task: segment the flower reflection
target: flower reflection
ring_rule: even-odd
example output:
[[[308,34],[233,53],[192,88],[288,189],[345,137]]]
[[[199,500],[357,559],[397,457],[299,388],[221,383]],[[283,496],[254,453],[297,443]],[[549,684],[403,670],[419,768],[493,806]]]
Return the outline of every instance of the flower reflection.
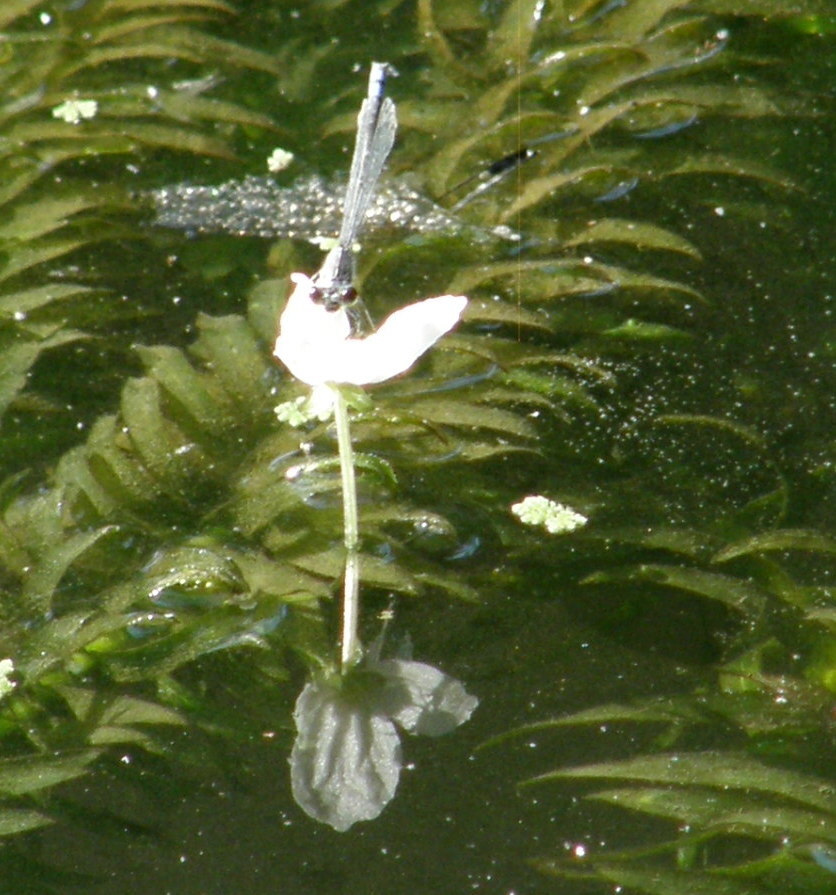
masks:
[[[292,789],[295,800],[309,816],[343,832],[357,822],[376,818],[395,795],[402,765],[400,737],[396,724],[409,733],[436,736],[449,732],[469,718],[479,702],[455,679],[425,663],[395,659],[370,662],[346,677],[329,680],[319,679],[307,684],[297,700],[294,717],[298,734],[290,756]]]

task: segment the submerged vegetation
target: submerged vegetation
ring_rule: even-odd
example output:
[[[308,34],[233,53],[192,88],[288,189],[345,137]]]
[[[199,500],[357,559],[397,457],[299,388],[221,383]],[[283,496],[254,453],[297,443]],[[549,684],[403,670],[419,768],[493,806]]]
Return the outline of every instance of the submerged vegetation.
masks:
[[[494,247],[452,234],[370,243],[361,276],[375,316],[420,294],[465,293],[471,298],[465,326],[411,376],[376,388],[374,407],[358,395],[353,417],[360,480],[363,587],[377,610],[397,595],[488,601],[496,583],[552,600],[550,573],[526,585],[519,569],[558,570],[569,611],[616,638],[675,607],[701,632],[694,692],[594,707],[535,725],[540,732],[602,725],[651,730],[634,752],[579,766],[548,768],[524,787],[582,787],[599,804],[655,819],[656,838],[620,843],[581,862],[550,853],[536,858],[542,871],[653,893],[830,892],[836,816],[832,767],[836,621],[829,567],[836,544],[824,528],[833,483],[823,366],[833,349],[814,325],[806,333],[814,359],[786,374],[794,399],[779,399],[745,343],[753,282],[706,274],[700,258],[741,248],[727,220],[778,245],[791,222],[779,216],[778,202],[809,186],[763,158],[782,122],[821,114],[817,96],[791,96],[756,43],[736,53],[735,36],[762,15],[826,13],[811,2],[749,2],[735,19],[725,2],[509,3],[484,12],[469,4],[365,4],[367,17],[403,13],[396,36],[362,51],[350,40],[316,43],[289,24],[268,50],[248,47],[245,21],[234,39],[217,37],[235,11],[220,0],[104,0],[46,5],[18,0],[0,10],[3,98],[0,110],[0,497],[0,658],[14,662],[0,697],[3,880],[31,880],[32,858],[16,833],[79,819],[79,806],[50,792],[61,783],[116,767],[116,751],[159,763],[193,761],[201,737],[236,743],[277,728],[290,749],[291,708],[305,673],[333,660],[333,593],[342,565],[340,486],[329,425],[312,421],[303,435],[276,420],[273,408],[302,394],[269,357],[289,272],[318,258],[286,240],[272,249],[270,276],[260,248],[207,250],[142,225],[135,196],[170,179],[193,179],[198,158],[202,179],[225,180],[279,134],[312,149],[309,164],[352,130],[362,78],[346,78],[354,62],[371,54],[393,62],[415,96],[399,100],[401,143],[390,166],[440,201],[474,170],[526,144],[538,153],[459,212],[476,226],[507,225],[523,239]],[[517,526],[507,508],[533,490],[564,501],[590,519],[584,529],[557,537]],[[339,28],[332,3],[312,3],[309,32]],[[750,129],[751,152],[733,149],[728,122]],[[323,83],[335,85],[332,98],[301,118]],[[256,286],[239,254],[264,266]],[[785,271],[775,290],[813,274]],[[779,305],[775,332],[791,314]],[[43,892],[71,884],[45,880]]]

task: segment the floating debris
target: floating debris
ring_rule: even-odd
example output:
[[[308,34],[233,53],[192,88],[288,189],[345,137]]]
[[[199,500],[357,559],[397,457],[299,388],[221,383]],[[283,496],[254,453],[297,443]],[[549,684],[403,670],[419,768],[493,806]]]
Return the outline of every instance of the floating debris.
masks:
[[[52,109],[52,116],[71,124],[78,124],[83,120],[92,119],[97,114],[98,108],[98,104],[96,100],[73,99],[68,99]]]
[[[295,155],[291,152],[277,146],[272,152],[267,161],[267,168],[270,173],[277,173],[287,168],[292,162]]]

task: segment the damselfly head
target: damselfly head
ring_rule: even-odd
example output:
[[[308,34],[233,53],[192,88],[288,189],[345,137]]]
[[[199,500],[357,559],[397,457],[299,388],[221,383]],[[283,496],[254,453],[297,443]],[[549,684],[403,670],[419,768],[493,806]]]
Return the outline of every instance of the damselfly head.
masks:
[[[314,280],[315,285],[310,294],[311,300],[315,303],[323,306],[328,312],[334,312],[352,305],[357,301],[358,294],[354,286],[339,283],[328,286],[318,286]]]

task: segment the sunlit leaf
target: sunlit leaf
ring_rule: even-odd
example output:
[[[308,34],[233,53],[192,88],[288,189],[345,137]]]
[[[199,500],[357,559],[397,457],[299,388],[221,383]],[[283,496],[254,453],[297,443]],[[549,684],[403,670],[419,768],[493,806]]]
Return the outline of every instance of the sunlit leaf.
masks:
[[[618,7],[602,21],[602,30],[606,33],[611,33],[626,41],[635,41],[642,37],[659,24],[666,14],[685,5],[684,0],[651,0],[651,2],[632,4],[628,7]]]
[[[748,159],[740,159],[724,155],[703,155],[690,157],[670,170],[666,176],[701,174],[723,174],[738,177],[751,178],[764,181],[784,189],[792,189],[796,186],[792,179],[780,172],[764,164]]]
[[[689,241],[670,231],[652,224],[620,219],[606,218],[593,221],[584,229],[567,239],[564,244],[568,246],[581,245],[602,241],[611,241],[628,243],[642,248],[661,249],[683,253],[696,258],[701,258],[699,250]]]
[[[704,720],[704,715],[686,701],[661,699],[635,705],[605,704],[582,710],[555,718],[551,718],[519,726],[492,737],[479,745],[480,749],[495,746],[509,739],[528,736],[540,732],[568,726],[583,725],[592,725],[596,726],[629,723],[678,723],[684,721],[700,723]]]
[[[433,0],[418,0],[417,7],[417,26],[435,55],[449,65],[457,65],[457,57],[442,31],[437,25],[433,8]]]
[[[552,329],[548,319],[543,313],[537,310],[532,310],[509,302],[487,301],[479,301],[471,300],[467,313],[467,320],[472,321],[477,321],[507,324],[511,326],[540,329],[548,331]]]
[[[0,282],[8,280],[26,271],[69,254],[87,243],[87,239],[77,237],[53,238],[48,240],[44,239],[30,243],[24,243],[9,250],[4,259],[4,263],[0,262]]]
[[[491,40],[486,54],[496,69],[529,57],[531,43],[536,35],[536,22],[540,14],[539,0],[514,0],[505,6],[499,22],[491,32]]]
[[[247,417],[265,406],[265,382],[272,368],[253,332],[243,318],[237,316],[213,317],[200,314],[197,319],[199,338],[189,351],[208,366],[214,376],[220,381],[234,411]]]
[[[206,469],[206,458],[196,443],[165,415],[161,406],[161,389],[153,379],[132,379],[125,385],[122,396],[121,409],[130,439],[148,470],[175,495],[184,496],[193,474]]]
[[[175,404],[174,415],[188,414],[192,422],[207,433],[226,433],[231,427],[234,420],[230,408],[220,401],[219,396],[210,392],[207,381],[188,361],[183,353],[169,346],[139,347],[138,352],[149,373],[159,384]]]
[[[494,408],[461,402],[446,401],[438,399],[430,401],[416,400],[410,404],[410,412],[419,418],[426,420],[438,425],[448,425],[476,429],[489,429],[524,438],[533,436],[533,429],[530,423],[515,414]]]
[[[164,6],[173,8],[178,7],[204,9],[231,14],[236,12],[236,7],[221,0],[164,0]],[[110,0],[108,5],[109,9],[117,13],[126,12],[135,12],[139,10],[160,8],[162,0]]]
[[[53,196],[42,198],[37,201],[17,204],[8,220],[0,224],[0,239],[22,242],[48,234],[66,225],[74,215],[89,209],[106,205],[109,198],[112,203],[116,198],[115,194],[108,195],[106,189],[100,189],[91,194],[82,190],[63,196]]]

